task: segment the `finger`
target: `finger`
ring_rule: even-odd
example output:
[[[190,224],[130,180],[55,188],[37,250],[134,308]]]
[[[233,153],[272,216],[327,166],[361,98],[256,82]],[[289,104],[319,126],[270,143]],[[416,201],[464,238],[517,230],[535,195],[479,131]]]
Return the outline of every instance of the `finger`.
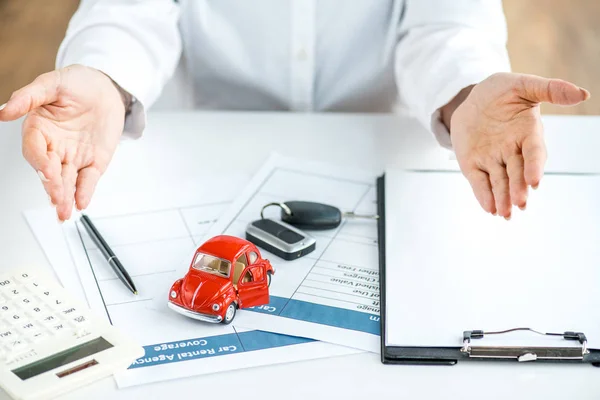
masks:
[[[39,129],[29,127],[26,123],[23,128],[22,143],[22,152],[25,159],[37,172],[41,180],[46,191],[50,197],[53,204],[58,204],[63,197],[63,185],[61,173],[62,168],[60,160],[57,154],[53,152],[48,152],[48,145],[46,139]]]
[[[532,75],[521,74],[516,89],[519,96],[529,101],[536,103],[547,102],[559,105],[575,105],[590,98],[590,93],[586,90],[575,85],[569,82],[557,79],[550,79]]]
[[[79,171],[76,186],[75,201],[77,209],[82,210],[86,209],[89,205],[97,184],[101,176],[100,171],[94,167],[88,167]]]
[[[546,147],[543,138],[539,135],[529,135],[524,139],[522,146],[522,154],[524,161],[524,176],[526,184],[536,189],[538,186],[543,176],[544,167],[547,157]]]
[[[59,220],[64,221],[69,219],[72,213],[74,201],[75,185],[77,178],[77,168],[71,163],[65,163],[62,167],[63,193],[62,201],[57,205],[56,209]]]
[[[509,188],[509,181],[506,169],[503,165],[497,164],[493,164],[487,168],[488,172],[496,207],[498,215],[502,216],[508,219],[511,217],[511,206]]]
[[[472,169],[465,175],[470,184],[476,198],[482,208],[486,211],[495,215],[497,211],[496,210],[494,196],[492,192],[492,188],[490,183],[489,176],[486,172],[479,169]]]
[[[522,155],[518,153],[514,153],[508,160],[507,165],[507,173],[509,180],[510,197],[512,204],[522,209],[525,209],[528,195],[528,188],[524,176],[524,163]]]
[[[30,84],[14,92],[9,100],[0,111],[0,121],[11,121],[22,117],[32,110],[47,104],[51,104],[57,100],[60,83],[60,73],[57,71],[52,71],[39,76]]]

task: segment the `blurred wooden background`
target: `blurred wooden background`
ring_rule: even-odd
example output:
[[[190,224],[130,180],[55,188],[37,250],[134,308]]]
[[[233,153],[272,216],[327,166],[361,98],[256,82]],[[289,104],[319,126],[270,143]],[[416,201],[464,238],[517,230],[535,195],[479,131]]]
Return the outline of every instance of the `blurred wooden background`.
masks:
[[[556,114],[600,114],[600,0],[504,0],[505,13],[508,21],[509,40],[508,47],[514,71],[559,78],[571,81],[589,90],[593,97],[587,102],[575,107],[543,106],[542,112]],[[77,7],[79,0],[0,0],[0,103],[4,102],[14,90],[29,82],[42,72],[53,69],[56,52],[71,16]]]

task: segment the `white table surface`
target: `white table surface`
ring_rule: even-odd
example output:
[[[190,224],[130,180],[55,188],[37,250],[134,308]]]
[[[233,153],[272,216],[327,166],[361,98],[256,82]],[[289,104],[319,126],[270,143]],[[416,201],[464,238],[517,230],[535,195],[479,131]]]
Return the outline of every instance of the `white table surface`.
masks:
[[[448,153],[440,149],[432,137],[407,117],[382,115],[321,115],[249,113],[154,112],[149,116],[148,127],[142,140],[122,142],[98,189],[99,195],[161,184],[176,174],[188,177],[199,176],[216,171],[252,174],[273,150],[286,155],[318,160],[324,160],[381,171],[387,166],[415,168],[457,168],[456,162],[449,159]],[[339,398],[482,399],[596,399],[600,398],[600,369],[585,365],[570,366],[530,364],[463,363],[453,367],[413,366],[383,366],[375,353],[256,368],[165,382],[117,391],[113,380],[108,378],[72,392],[60,399],[131,399],[219,398],[274,399]],[[49,265],[22,215],[23,210],[47,206],[47,199],[37,176],[21,156],[20,121],[0,125],[0,247],[2,255],[1,271],[20,265]],[[600,117],[545,116],[544,120],[549,156],[546,170],[558,172],[600,172]],[[0,400],[8,397],[0,389]]]

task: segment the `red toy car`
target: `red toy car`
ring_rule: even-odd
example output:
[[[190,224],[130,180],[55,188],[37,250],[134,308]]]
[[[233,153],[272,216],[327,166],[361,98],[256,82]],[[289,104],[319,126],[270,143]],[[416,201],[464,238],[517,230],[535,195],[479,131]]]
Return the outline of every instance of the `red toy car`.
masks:
[[[176,281],[171,287],[168,305],[171,309],[185,316],[208,322],[229,324],[234,318],[238,308],[247,308],[269,303],[269,288],[272,275],[276,272],[268,260],[262,258],[256,246],[250,242],[240,238],[224,235],[211,238],[198,248],[193,259],[188,272],[184,278]]]

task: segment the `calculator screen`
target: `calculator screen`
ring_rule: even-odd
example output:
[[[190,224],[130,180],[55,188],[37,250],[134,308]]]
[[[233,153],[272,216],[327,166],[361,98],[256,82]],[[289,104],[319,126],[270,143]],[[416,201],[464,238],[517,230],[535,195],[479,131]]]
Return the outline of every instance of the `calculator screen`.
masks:
[[[102,337],[95,339],[53,355],[13,370],[12,372],[22,380],[26,380],[54,369],[60,367],[110,348],[114,346]]]

